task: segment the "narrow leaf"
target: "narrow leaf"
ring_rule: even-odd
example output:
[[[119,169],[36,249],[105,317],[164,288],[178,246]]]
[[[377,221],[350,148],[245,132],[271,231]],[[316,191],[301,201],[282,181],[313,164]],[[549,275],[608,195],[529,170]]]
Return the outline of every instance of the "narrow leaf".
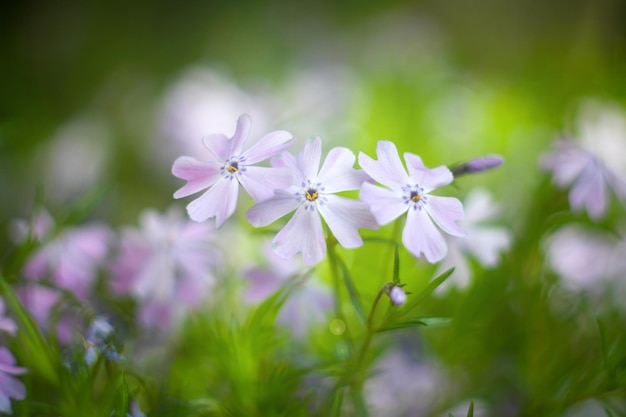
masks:
[[[338,262],[341,273],[348,292],[353,306],[358,316],[362,323],[366,322],[366,317],[363,306],[361,302],[360,297],[352,280],[348,269],[342,259],[338,258]]]
[[[398,246],[396,245],[394,249],[394,257],[393,278],[393,282],[395,283],[399,283],[399,262],[400,264]]]
[[[473,400],[472,400],[469,407],[467,417],[473,417],[474,411],[474,405]]]
[[[401,311],[401,315],[404,315],[416,307],[425,299],[431,295],[437,287],[443,283],[454,271],[455,268],[451,268],[446,271],[434,279],[420,292],[415,296],[410,297],[409,301],[406,303]]]

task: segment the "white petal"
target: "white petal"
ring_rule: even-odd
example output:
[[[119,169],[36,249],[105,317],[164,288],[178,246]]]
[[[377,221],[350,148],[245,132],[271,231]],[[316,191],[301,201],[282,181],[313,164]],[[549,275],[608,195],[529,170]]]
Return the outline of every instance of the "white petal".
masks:
[[[269,158],[287,150],[291,145],[291,143],[284,143],[292,139],[292,135],[288,132],[284,131],[275,131],[267,134],[256,143],[244,152],[245,160],[245,165],[251,165]]]
[[[273,241],[276,253],[285,258],[291,258],[297,253],[301,252],[304,265],[310,266],[315,264],[324,259],[326,252],[326,243],[324,237],[320,215],[316,210],[307,210],[303,204],[286,225],[276,236]]]
[[[245,215],[248,221],[255,227],[261,227],[269,225],[281,217],[294,210],[301,204],[294,196],[292,193],[281,191],[277,191],[274,197],[257,204],[248,210]]]
[[[305,180],[312,180],[317,178],[321,158],[322,146],[321,138],[317,137],[309,139],[305,144],[304,147],[297,158],[297,163],[299,168],[303,175]]]
[[[409,174],[414,183],[423,188],[426,193],[427,193],[439,187],[449,184],[453,181],[453,175],[449,169],[445,166],[440,166],[433,169],[430,169],[424,166],[419,156],[405,152],[404,157],[408,168]]]
[[[174,193],[174,198],[181,198],[198,192],[213,185],[219,178],[219,174],[220,166],[213,162],[201,161],[191,157],[184,156],[177,158],[172,167],[172,174],[177,177],[186,180],[186,184]]]
[[[322,204],[318,203],[318,209],[324,219],[328,225],[333,234],[341,245],[346,248],[355,248],[361,246],[363,242],[358,232],[358,228],[378,229],[377,223],[366,204],[360,201],[333,195],[325,195],[327,201]]]
[[[403,230],[402,241],[406,248],[416,257],[424,256],[428,262],[433,263],[440,261],[446,255],[447,247],[445,240],[439,231],[438,231],[426,212],[422,210],[414,210],[412,209],[408,211],[406,224]]]
[[[232,155],[230,152],[231,143],[228,137],[222,134],[211,134],[203,137],[202,140],[204,145],[211,153],[215,157],[216,161],[223,163],[229,159]]]
[[[360,195],[360,200],[367,204],[379,225],[384,225],[392,221],[408,210],[408,206],[403,201],[401,193],[368,183],[364,183],[361,188]]]
[[[256,202],[264,201],[274,196],[274,190],[287,188],[291,184],[292,176],[290,170],[285,168],[263,167],[247,166],[245,172],[240,175],[239,179],[243,187],[254,200]]]
[[[212,217],[216,217],[216,227],[220,227],[226,219],[227,219],[234,213],[237,202],[239,183],[234,179],[223,178],[201,196],[192,202],[187,207],[187,211],[191,219],[198,222],[203,222]]]
[[[237,156],[241,155],[246,142],[250,132],[251,126],[251,118],[245,114],[239,117],[234,135],[230,141],[230,156]]]
[[[372,158],[361,152],[358,157],[359,164],[366,173],[375,180],[384,185],[390,188],[397,189],[408,184],[409,180],[408,176],[402,165],[396,146],[392,142],[386,141],[378,141],[376,150],[378,161],[373,160]]]
[[[465,235],[465,232],[455,222],[463,219],[463,207],[460,201],[457,198],[428,195],[428,201],[425,208],[437,225],[448,234],[461,237]]]
[[[575,210],[579,210],[585,207],[592,219],[598,219],[602,217],[606,211],[608,203],[607,192],[602,172],[602,167],[594,163],[586,167],[572,186],[569,195],[570,206]]]
[[[369,176],[363,171],[354,169],[353,166],[356,159],[352,151],[346,148],[337,147],[332,149],[328,154],[319,172],[318,179],[324,186],[324,192],[328,193],[332,193],[344,191],[358,189],[362,183],[369,180]]]

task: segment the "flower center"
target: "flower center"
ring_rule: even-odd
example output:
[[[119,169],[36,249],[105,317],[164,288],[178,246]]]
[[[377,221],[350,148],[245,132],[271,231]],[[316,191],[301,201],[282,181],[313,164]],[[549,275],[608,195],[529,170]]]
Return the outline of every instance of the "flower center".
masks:
[[[221,175],[225,176],[227,179],[231,180],[239,176],[244,175],[246,171],[245,158],[240,156],[234,156],[225,161],[224,165],[220,169]]]
[[[317,200],[318,196],[318,194],[317,190],[313,188],[310,188],[306,190],[305,195],[306,199],[311,202]]]
[[[235,173],[239,170],[238,163],[235,161],[233,161],[226,165],[226,169],[231,173]]]
[[[424,189],[418,185],[407,185],[401,188],[404,194],[403,199],[404,203],[410,206],[414,210],[421,210],[426,204],[427,206],[428,196],[424,193]]]
[[[410,192],[410,200],[415,203],[417,203],[422,197],[422,195],[417,191],[414,190]]]

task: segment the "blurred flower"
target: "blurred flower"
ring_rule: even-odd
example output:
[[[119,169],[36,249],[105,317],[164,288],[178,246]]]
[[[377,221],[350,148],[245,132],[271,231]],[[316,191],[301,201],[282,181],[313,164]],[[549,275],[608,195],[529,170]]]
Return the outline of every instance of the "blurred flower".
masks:
[[[214,281],[212,270],[218,261],[218,256],[212,244],[213,228],[205,223],[200,224],[185,219],[179,210],[171,210],[164,215],[152,210],[145,210],[140,217],[139,228],[125,228],[122,232],[119,254],[112,267],[114,277],[111,283],[113,290],[120,294],[128,294],[134,296],[141,305],[140,320],[145,326],[166,328],[173,324],[189,309],[197,306],[208,293]]]
[[[38,237],[42,244],[27,260],[23,270],[24,276],[29,279],[38,280],[48,279],[56,285],[73,293],[80,298],[86,298],[96,277],[97,270],[108,254],[108,246],[111,235],[108,227],[100,224],[85,225],[54,230],[54,222],[48,213],[43,208],[37,218],[33,222],[31,231],[26,232],[23,221],[16,224],[17,240],[25,240],[29,234]]]
[[[300,337],[304,336],[309,326],[321,322],[332,308],[333,304],[333,298],[332,293],[328,287],[317,280],[307,277],[302,264],[299,259],[295,258],[286,259],[279,256],[272,250],[271,243],[262,246],[263,258],[268,262],[263,266],[257,266],[244,271],[243,276],[249,280],[249,284],[243,294],[245,299],[251,302],[260,302],[279,290],[283,286],[288,285],[289,281],[294,285],[277,318],[277,322],[288,327],[295,336]]]
[[[398,417],[409,416],[425,416],[443,394],[436,388],[442,385],[442,377],[439,371],[440,368],[430,363],[414,359],[406,353],[399,350],[394,350],[388,352],[378,360],[373,370],[373,376],[366,381],[364,389],[365,398],[371,415],[378,416]]]
[[[441,293],[453,285],[464,288],[468,285],[472,275],[471,268],[467,259],[469,255],[479,261],[481,265],[488,268],[496,266],[500,260],[500,253],[509,249],[511,242],[510,232],[505,227],[487,224],[494,219],[500,213],[500,207],[494,202],[490,193],[486,189],[479,188],[471,191],[464,200],[465,218],[459,223],[466,233],[465,238],[446,237],[449,251],[437,268],[436,276],[453,267],[456,268],[452,275],[437,288],[436,292]]]
[[[53,311],[62,298],[58,290],[32,283],[32,284],[23,285],[16,288],[16,293],[25,307],[42,329],[48,330],[50,325],[50,320],[57,315]],[[71,341],[73,334],[72,330],[75,319],[71,316],[61,314],[57,323],[57,326],[55,330],[57,339],[65,344]]]
[[[179,157],[174,163],[171,173],[180,178],[184,179],[188,182],[174,194],[174,198],[182,198],[208,188],[206,192],[187,206],[190,218],[200,223],[212,217],[216,217],[216,227],[220,227],[226,219],[232,215],[236,207],[239,187],[240,183],[256,202],[262,201],[271,197],[274,189],[289,184],[289,171],[273,167],[259,167],[254,165],[286,150],[291,144],[286,142],[292,138],[287,131],[274,131],[264,136],[255,144],[244,150],[251,125],[250,116],[244,115],[239,118],[236,131],[231,139],[220,133],[204,137],[204,143],[215,159],[210,161],[203,161],[187,156]]]
[[[406,294],[403,289],[402,287],[395,285],[390,289],[389,293],[389,297],[392,303],[397,306],[400,306],[404,304],[406,300]]]
[[[358,232],[359,228],[377,228],[376,222],[363,202],[333,195],[338,192],[358,189],[363,181],[369,179],[362,171],[352,168],[356,157],[349,149],[338,147],[330,150],[323,165],[319,168],[322,150],[321,138],[314,138],[307,141],[301,153],[296,157],[288,153],[283,155],[279,162],[292,170],[292,185],[284,189],[277,189],[273,198],[257,204],[246,213],[246,217],[254,227],[266,226],[292,211],[296,210],[295,214],[273,240],[275,251],[281,256],[289,258],[300,252],[305,265],[313,265],[323,260],[326,254],[326,244],[320,216],[323,217],[334,236],[343,247],[352,248],[361,246],[363,242]]]
[[[84,343],[85,347],[85,360],[88,365],[95,363],[99,355],[102,354],[110,361],[114,362],[118,362],[122,359],[121,355],[117,352],[116,348],[111,339],[114,334],[114,328],[104,317],[96,317],[89,326],[85,335]]]
[[[620,109],[595,105],[588,105],[583,108],[579,123],[579,133],[578,140],[562,139],[555,142],[553,150],[544,154],[540,160],[541,167],[552,172],[554,183],[560,188],[570,187],[569,202],[573,210],[578,211],[585,209],[594,221],[605,216],[609,203],[608,193],[611,189],[622,202],[626,202],[626,117]]]
[[[12,414],[11,399],[22,400],[26,397],[26,390],[24,384],[19,380],[10,375],[18,375],[26,373],[27,369],[15,366],[15,359],[11,352],[5,347],[0,347],[0,411],[8,414]]]
[[[459,200],[454,198],[429,195],[432,190],[452,182],[453,176],[449,169],[443,166],[432,169],[425,167],[419,156],[408,153],[403,154],[410,174],[406,174],[394,143],[380,140],[377,144],[377,161],[362,153],[359,154],[359,163],[363,170],[374,179],[388,188],[379,187],[367,182],[362,185],[360,198],[369,205],[373,214],[380,225],[385,225],[406,212],[407,218],[402,237],[403,244],[416,258],[424,255],[428,262],[438,262],[446,255],[447,245],[442,235],[434,225],[433,221],[445,232],[454,236],[463,236],[464,232],[455,222],[463,218],[463,208]]]
[[[626,233],[621,232],[620,239],[605,232],[600,232],[579,224],[571,224],[561,228],[546,239],[547,255],[549,266],[562,277],[564,285],[570,289],[598,294],[606,290],[608,286],[612,284],[621,285],[624,290],[626,283],[621,279],[626,271]]]
[[[17,330],[17,325],[14,320],[6,316],[5,315],[5,307],[4,300],[0,297],[0,331],[4,331],[14,336]]]

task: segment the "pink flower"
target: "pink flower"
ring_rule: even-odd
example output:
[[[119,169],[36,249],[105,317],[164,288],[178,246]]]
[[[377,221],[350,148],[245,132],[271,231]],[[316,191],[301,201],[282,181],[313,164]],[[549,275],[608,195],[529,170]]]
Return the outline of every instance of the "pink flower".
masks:
[[[16,293],[26,308],[42,329],[48,329],[50,325],[50,320],[53,315],[53,310],[62,299],[61,293],[58,290],[36,284],[27,284],[17,288]],[[63,343],[68,343],[72,340],[73,334],[73,328],[76,323],[76,316],[62,313],[57,324],[56,331],[56,338]]]
[[[176,177],[184,179],[188,182],[174,194],[174,198],[182,198],[208,188],[206,192],[187,206],[188,214],[193,221],[202,222],[210,218],[216,217],[216,227],[220,227],[234,212],[236,207],[239,187],[240,183],[257,203],[273,196],[273,190],[289,183],[289,174],[287,170],[270,167],[260,167],[254,165],[286,150],[291,144],[287,143],[292,137],[287,131],[274,131],[264,136],[255,144],[244,150],[251,125],[251,119],[246,115],[242,115],[238,121],[236,130],[231,140],[220,134],[209,135],[203,139],[204,145],[213,154],[210,161],[202,161],[189,156],[181,156],[173,163],[172,172]]]
[[[324,259],[326,252],[326,245],[321,219],[322,217],[341,246],[348,248],[355,248],[361,246],[363,242],[358,232],[359,228],[377,228],[376,222],[363,202],[333,195],[338,192],[358,189],[368,178],[362,171],[354,169],[355,156],[349,149],[339,147],[332,149],[320,169],[322,146],[320,137],[308,140],[299,156],[285,154],[278,162],[292,169],[292,185],[287,188],[275,190],[274,198],[258,203],[246,213],[246,217],[254,227],[266,226],[295,210],[295,214],[275,237],[273,243],[276,253],[285,258],[289,258],[300,252],[305,265],[313,265]]]
[[[11,399],[22,400],[26,397],[26,390],[24,384],[19,380],[13,377],[12,375],[24,374],[27,370],[24,368],[15,366],[15,359],[11,352],[5,347],[0,347],[0,411],[8,414],[12,414]]]
[[[404,156],[409,172],[407,176],[394,143],[387,141],[379,141],[377,145],[377,161],[362,153],[359,154],[359,164],[367,174],[387,188],[380,187],[367,182],[362,185],[360,199],[369,205],[374,216],[380,225],[387,224],[407,212],[407,218],[402,237],[403,244],[416,257],[424,256],[431,263],[439,261],[446,255],[447,247],[445,240],[433,223],[447,233],[454,236],[463,236],[464,232],[455,222],[463,218],[463,207],[459,200],[449,197],[436,196],[428,194],[435,189],[452,182],[453,176],[448,167],[442,166],[432,169],[425,167],[420,157],[406,152]]]
[[[5,315],[5,306],[4,301],[0,297],[0,331],[4,331],[14,336],[17,330],[17,325],[14,320],[6,316]]]
[[[81,298],[86,298],[94,281],[99,267],[107,256],[110,237],[110,231],[105,225],[97,224],[86,225],[63,229],[55,234],[53,219],[43,209],[30,232],[43,243],[26,262],[23,273],[26,278],[37,280],[48,279],[60,287],[69,290]],[[18,238],[24,239],[28,235],[22,226]]]
[[[167,327],[183,315],[185,311],[198,305],[208,293],[214,281],[212,271],[217,262],[218,257],[212,243],[212,227],[207,224],[200,224],[184,219],[180,212],[172,210],[163,215],[153,210],[147,210],[140,216],[140,228],[127,228],[123,230],[119,255],[112,268],[115,276],[111,284],[116,293],[133,295],[139,302],[141,322],[146,325]]]
[[[586,210],[591,218],[595,220],[603,218],[609,206],[609,189],[622,201],[626,203],[626,117],[621,110],[607,106],[589,105],[584,107],[579,122],[579,134],[576,140],[564,139],[556,141],[552,150],[543,155],[539,162],[542,168],[552,172],[553,183],[560,188],[569,188],[569,204],[574,211]]]

